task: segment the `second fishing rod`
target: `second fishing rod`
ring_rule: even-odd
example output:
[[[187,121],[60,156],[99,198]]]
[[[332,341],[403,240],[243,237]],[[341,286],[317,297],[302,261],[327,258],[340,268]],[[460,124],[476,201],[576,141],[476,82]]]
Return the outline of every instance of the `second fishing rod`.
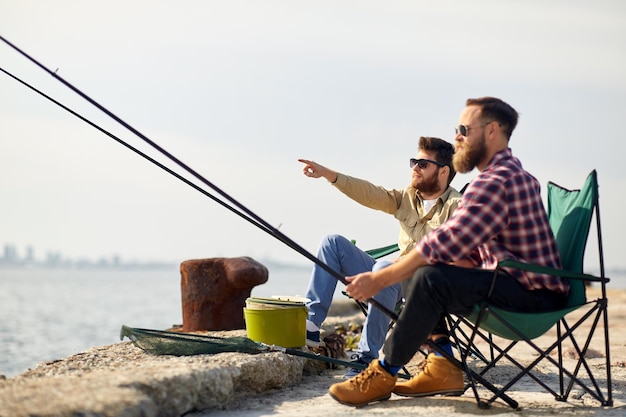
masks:
[[[60,76],[56,73],[16,46],[5,38],[0,35],[1,40],[13,49],[53,77],[138,137],[186,171],[198,180],[216,192],[228,201],[230,205],[203,190],[203,194],[207,195],[220,204],[235,213],[296,251],[322,268],[334,278],[348,286],[347,280],[339,273],[320,260],[301,246],[250,210],[225,192],[153,141]],[[196,189],[200,191],[199,187],[181,177],[146,155],[138,151],[126,143],[75,112],[4,70],[2,71],[43,96],[119,142],[130,149],[138,153]],[[394,321],[398,319],[397,315],[374,299],[370,297],[367,301]]]

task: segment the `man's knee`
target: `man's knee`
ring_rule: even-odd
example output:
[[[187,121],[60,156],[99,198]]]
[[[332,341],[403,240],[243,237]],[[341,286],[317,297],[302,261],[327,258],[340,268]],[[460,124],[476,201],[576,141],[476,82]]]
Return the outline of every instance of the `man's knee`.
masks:
[[[381,270],[393,264],[393,262],[389,260],[377,260],[372,268],[372,270],[373,272]]]
[[[335,247],[347,245],[353,243],[344,237],[338,234],[328,234],[322,238],[320,243],[320,247]]]
[[[420,267],[408,281],[408,288],[403,288],[406,299],[410,297],[419,302],[427,303],[437,309],[458,314],[464,314],[470,311],[474,304],[484,297],[483,286],[489,282],[477,278],[475,271],[444,264],[436,264]]]
[[[318,248],[318,255],[334,253],[336,254],[339,253],[340,248],[342,244],[342,240],[346,239],[337,234],[328,234],[323,237],[320,242]]]
[[[402,292],[406,295],[414,293],[425,295],[428,294],[432,297],[445,293],[448,286],[447,283],[446,276],[437,265],[427,265],[417,269],[411,278],[403,282]]]

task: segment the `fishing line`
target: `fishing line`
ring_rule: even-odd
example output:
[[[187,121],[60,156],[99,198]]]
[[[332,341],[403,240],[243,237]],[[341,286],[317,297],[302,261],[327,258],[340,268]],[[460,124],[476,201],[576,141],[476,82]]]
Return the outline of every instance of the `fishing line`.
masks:
[[[345,285],[349,284],[343,276],[313,255],[239,202],[160,146],[77,88],[56,73],[45,66],[2,36],[0,36],[1,40],[13,49],[46,72],[87,101],[137,136],[207,186],[215,191],[247,215],[245,216],[232,207],[213,196],[211,198],[230,210],[234,212],[296,251],[322,268],[333,277]],[[370,298],[366,301],[373,305],[393,320],[397,322],[398,316],[374,299]],[[88,123],[112,138],[111,134],[105,133],[104,129],[97,127],[92,122]],[[85,118],[72,111],[74,115],[87,122]],[[169,169],[157,163],[158,166],[162,167],[172,174]],[[194,188],[199,189],[195,185],[189,184]],[[181,179],[178,174],[174,174],[177,178]],[[69,111],[67,107],[61,106],[65,109]],[[116,138],[120,143],[124,142]]]
[[[266,232],[273,233],[264,226],[253,219],[247,216],[200,187],[190,181],[148,155],[134,147],[110,132],[91,121],[75,111],[68,107],[11,73],[0,67],[0,71],[6,74],[10,77],[73,115],[116,141],[147,160],[203,194],[237,215],[245,219]],[[357,301],[357,303],[364,314],[367,314],[367,307],[362,303]]]
[[[73,115],[116,141],[124,146],[175,177],[234,213],[244,218],[249,221],[254,222],[243,214],[208,192],[156,160],[138,149],[129,144],[115,135],[91,121],[80,114],[51,97],[13,74],[0,67],[0,71],[6,74],[23,85],[42,96],[50,101]],[[263,225],[255,224],[259,227],[263,229]]]
[[[0,67],[0,71],[6,74],[15,80],[67,111],[73,115],[116,141],[154,164],[203,194],[207,196],[219,204],[265,231],[271,233],[266,227],[218,198],[182,176],[143,152],[129,144],[115,135],[106,130],[70,108],[56,100],[30,84],[11,73]]]

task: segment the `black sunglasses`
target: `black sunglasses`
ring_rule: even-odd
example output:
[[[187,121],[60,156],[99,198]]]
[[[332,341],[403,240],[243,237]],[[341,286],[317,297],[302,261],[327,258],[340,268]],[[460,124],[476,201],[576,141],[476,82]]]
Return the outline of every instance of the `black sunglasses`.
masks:
[[[417,166],[421,169],[425,169],[427,168],[429,163],[433,163],[439,167],[443,167],[446,165],[437,161],[428,159],[420,159],[410,158],[410,166],[412,170],[415,166]]]
[[[455,128],[455,133],[465,137],[468,135],[471,128],[479,127],[483,127],[495,121],[493,120],[489,121],[477,126],[474,126],[460,125]]]

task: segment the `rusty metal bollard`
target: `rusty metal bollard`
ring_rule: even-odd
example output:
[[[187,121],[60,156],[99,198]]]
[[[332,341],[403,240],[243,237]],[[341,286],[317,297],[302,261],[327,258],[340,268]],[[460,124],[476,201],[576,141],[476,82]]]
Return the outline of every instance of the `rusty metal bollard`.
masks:
[[[235,258],[215,258],[188,260],[182,262],[180,266],[181,278],[181,290],[183,321],[182,331],[213,330],[226,330],[245,329],[243,310],[246,299],[250,297],[252,288],[268,281],[268,270],[264,265],[249,257],[237,257]]]

